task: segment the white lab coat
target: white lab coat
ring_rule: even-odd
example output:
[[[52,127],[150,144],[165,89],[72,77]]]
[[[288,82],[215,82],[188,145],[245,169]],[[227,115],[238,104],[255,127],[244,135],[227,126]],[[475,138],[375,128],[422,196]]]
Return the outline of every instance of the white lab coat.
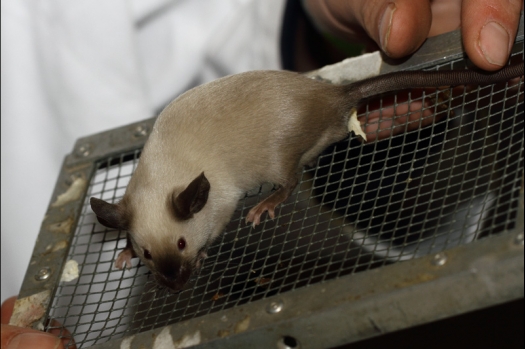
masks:
[[[225,75],[256,69],[279,69],[278,40],[285,0],[128,0],[1,0],[1,174],[2,178],[1,235],[1,300],[18,293],[64,157],[71,152],[76,139],[153,116],[172,99],[189,88]]]

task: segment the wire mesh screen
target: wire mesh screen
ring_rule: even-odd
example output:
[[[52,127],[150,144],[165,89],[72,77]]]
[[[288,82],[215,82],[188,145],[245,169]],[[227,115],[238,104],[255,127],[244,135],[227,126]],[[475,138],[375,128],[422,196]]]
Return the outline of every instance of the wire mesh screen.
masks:
[[[275,220],[265,219],[255,228],[244,223],[247,212],[273,189],[267,184],[245,195],[222,236],[212,245],[202,268],[182,292],[174,295],[157,288],[147,268],[134,258],[132,270],[121,271],[114,268],[114,261],[126,243],[125,232],[106,228],[97,223],[88,200],[93,196],[115,203],[119,201],[140,158],[140,149],[101,160],[91,180],[68,258],[79,262],[80,276],[75,281],[59,283],[47,318],[59,321],[63,326],[48,325],[47,331],[68,328],[78,347],[85,347],[203,315],[331,279],[434,253],[511,229],[515,224],[523,172],[523,79],[512,83],[438,90],[413,91],[371,101],[360,112],[370,123],[379,122],[376,115],[392,113],[388,103],[398,106],[408,106],[405,114],[395,116],[396,120],[377,132],[388,133],[385,139],[364,144],[353,136],[327,149],[319,158],[316,166],[304,169],[298,188],[287,201],[278,207]],[[464,61],[454,61],[432,69],[463,69]],[[522,48],[514,58],[522,60]]]

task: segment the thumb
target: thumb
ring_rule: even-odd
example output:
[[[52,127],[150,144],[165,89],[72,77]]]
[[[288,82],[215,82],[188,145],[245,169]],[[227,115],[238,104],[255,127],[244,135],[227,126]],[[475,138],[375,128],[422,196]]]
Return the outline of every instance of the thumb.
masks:
[[[432,24],[432,14],[429,0],[356,0],[352,1],[332,0],[303,0],[304,7],[319,29],[349,41],[366,42],[367,39],[371,39],[389,56],[393,58],[399,58],[412,53],[424,42],[428,35]]]
[[[29,349],[33,348],[50,349],[64,349],[63,344],[59,338],[49,334],[35,330],[2,324],[1,327],[1,334],[0,347],[8,349]]]
[[[523,7],[523,0],[511,0],[507,1],[487,0],[464,0],[462,4],[462,27],[463,41],[467,54],[474,64],[486,70],[495,70],[499,69],[507,63],[514,41],[519,24],[521,11]],[[469,15],[476,12],[476,16]]]
[[[1,324],[8,324],[12,314],[15,302],[16,302],[17,296],[13,296],[5,300],[2,304],[0,309],[1,315]]]

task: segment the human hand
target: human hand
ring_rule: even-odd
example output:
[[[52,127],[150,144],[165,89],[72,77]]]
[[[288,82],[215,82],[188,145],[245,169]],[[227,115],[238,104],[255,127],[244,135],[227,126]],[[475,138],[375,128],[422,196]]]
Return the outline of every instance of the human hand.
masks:
[[[303,4],[311,19],[320,30],[349,42],[364,43],[369,52],[379,48],[392,58],[400,58],[415,52],[427,38],[461,28],[464,47],[471,61],[480,68],[491,71],[497,70],[507,63],[516,34],[523,2],[515,0],[503,1],[493,0],[314,0],[303,0]],[[427,100],[423,109],[423,102],[416,98],[422,94],[422,90],[413,90],[411,94],[412,102],[408,104],[408,96],[406,92],[398,92],[395,108],[392,97],[386,97],[382,100],[380,112],[377,101],[370,101],[368,105],[369,115],[358,117],[369,141],[388,138],[396,134],[421,128],[434,123],[439,116],[434,116]],[[463,88],[453,89],[453,93],[463,93]],[[362,116],[365,110],[361,108],[358,112]]]
[[[465,51],[475,65],[485,70],[493,71],[499,69],[507,62],[519,24],[520,13],[524,2],[520,0],[501,1],[497,0],[355,0],[351,1],[331,0],[303,0],[304,7],[319,29],[350,42],[366,43],[368,47],[376,45],[389,56],[393,58],[401,58],[414,52],[419,48],[426,38],[461,28]]]
[[[63,340],[66,344],[70,339],[61,339],[52,334],[31,329],[8,325],[12,313],[17,296],[5,300],[1,307],[1,334],[0,347],[8,349],[31,349],[35,348],[46,349],[63,349],[64,347]]]

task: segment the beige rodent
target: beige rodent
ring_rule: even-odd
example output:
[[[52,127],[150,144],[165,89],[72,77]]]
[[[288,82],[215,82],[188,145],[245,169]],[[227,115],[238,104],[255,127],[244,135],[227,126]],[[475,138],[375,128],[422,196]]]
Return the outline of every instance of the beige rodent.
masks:
[[[337,86],[307,78],[299,74],[285,71],[255,71],[225,77],[190,90],[171,102],[161,113],[143,150],[139,163],[119,204],[111,204],[96,198],[91,198],[91,206],[101,224],[109,227],[128,231],[128,245],[119,255],[115,264],[117,268],[131,267],[131,257],[138,256],[149,267],[158,283],[173,291],[181,290],[195,270],[199,270],[208,247],[220,234],[231,218],[239,200],[245,192],[266,182],[277,184],[278,189],[252,209],[247,216],[247,221],[257,225],[266,210],[272,218],[275,207],[288,198],[298,182],[298,175],[304,166],[313,162],[326,147],[346,137],[350,110],[365,98],[385,92],[409,88],[494,83],[523,75],[523,63],[506,67],[495,74],[471,71],[407,72],[393,73],[343,86]]]

